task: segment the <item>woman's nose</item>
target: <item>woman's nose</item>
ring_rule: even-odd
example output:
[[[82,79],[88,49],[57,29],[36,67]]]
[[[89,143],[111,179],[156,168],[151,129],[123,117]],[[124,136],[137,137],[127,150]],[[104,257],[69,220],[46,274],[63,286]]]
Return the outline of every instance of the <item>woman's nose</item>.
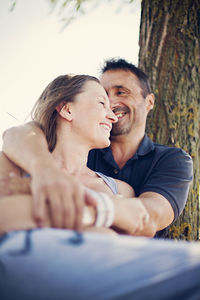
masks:
[[[112,123],[116,123],[118,120],[117,116],[115,115],[111,109],[109,109],[109,111],[107,115],[107,118],[111,120]]]

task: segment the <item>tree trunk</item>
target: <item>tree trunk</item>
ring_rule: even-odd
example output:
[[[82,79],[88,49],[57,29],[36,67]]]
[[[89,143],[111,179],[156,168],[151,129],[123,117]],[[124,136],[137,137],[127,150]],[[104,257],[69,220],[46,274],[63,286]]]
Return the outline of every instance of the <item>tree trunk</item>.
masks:
[[[149,116],[147,123],[147,132],[152,140],[165,145],[180,147],[190,154],[193,160],[194,166],[194,178],[184,212],[176,223],[172,225],[169,231],[169,237],[178,239],[195,240],[199,240],[199,221],[200,217],[199,198],[200,168],[200,59],[200,0],[142,0],[142,7],[140,33],[140,42],[139,65],[148,75],[155,95],[156,103],[153,111]]]

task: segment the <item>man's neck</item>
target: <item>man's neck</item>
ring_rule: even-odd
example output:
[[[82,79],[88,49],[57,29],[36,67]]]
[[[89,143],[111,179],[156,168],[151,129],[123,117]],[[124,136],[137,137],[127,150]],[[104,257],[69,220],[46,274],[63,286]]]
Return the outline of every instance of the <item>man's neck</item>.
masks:
[[[131,157],[135,154],[139,147],[142,140],[143,140],[144,136],[144,132],[140,133],[142,134],[136,134],[126,135],[116,136],[111,138],[111,147],[113,156],[116,162],[121,169]]]

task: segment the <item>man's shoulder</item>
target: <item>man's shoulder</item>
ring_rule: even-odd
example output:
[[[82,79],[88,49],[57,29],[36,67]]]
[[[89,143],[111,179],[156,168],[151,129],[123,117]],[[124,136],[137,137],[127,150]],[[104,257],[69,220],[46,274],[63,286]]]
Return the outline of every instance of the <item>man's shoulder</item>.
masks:
[[[178,147],[169,146],[157,143],[154,143],[153,141],[154,148],[156,152],[164,155],[175,155],[179,157],[183,157],[184,159],[184,157],[190,160],[192,160],[191,156],[184,150],[182,148]]]
[[[145,155],[151,153],[156,156],[160,157],[163,156],[167,157],[169,154],[169,156],[173,156],[185,158],[189,160],[192,160],[190,156],[186,151],[179,147],[175,147],[169,146],[162,144],[154,142],[146,135],[145,135],[143,140],[138,150],[138,154],[141,155]]]
[[[186,151],[179,147],[172,147],[156,143],[154,143],[154,157],[156,161],[157,166],[159,166],[166,170],[170,170],[174,172],[180,172],[190,177],[192,177],[193,169],[193,162],[191,157]]]
[[[141,159],[144,158],[146,162],[147,157],[152,166],[162,168],[160,169],[172,170],[176,169],[180,171],[184,170],[186,172],[192,173],[193,165],[192,159],[191,157],[186,151],[179,147],[174,147],[154,142],[147,136],[145,136],[143,145],[141,146],[145,145],[146,147],[146,154],[144,150],[143,151],[143,152],[139,150]]]

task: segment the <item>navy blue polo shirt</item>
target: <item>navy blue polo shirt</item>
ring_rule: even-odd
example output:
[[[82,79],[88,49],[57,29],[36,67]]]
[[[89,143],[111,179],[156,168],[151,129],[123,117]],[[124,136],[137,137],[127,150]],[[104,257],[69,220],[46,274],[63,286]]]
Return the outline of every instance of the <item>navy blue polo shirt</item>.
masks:
[[[110,147],[103,149],[95,149],[90,151],[88,159],[88,167],[95,171],[101,172],[108,176],[124,181],[131,185],[133,188],[137,197],[144,192],[155,192],[160,194],[166,198],[170,203],[174,211],[175,221],[183,210],[187,199],[190,182],[192,181],[193,167],[192,159],[186,152],[179,148],[170,147],[154,143],[145,135],[137,151],[129,161],[120,169],[113,157],[112,152]],[[156,237],[164,237],[166,233],[166,229],[157,232]]]

